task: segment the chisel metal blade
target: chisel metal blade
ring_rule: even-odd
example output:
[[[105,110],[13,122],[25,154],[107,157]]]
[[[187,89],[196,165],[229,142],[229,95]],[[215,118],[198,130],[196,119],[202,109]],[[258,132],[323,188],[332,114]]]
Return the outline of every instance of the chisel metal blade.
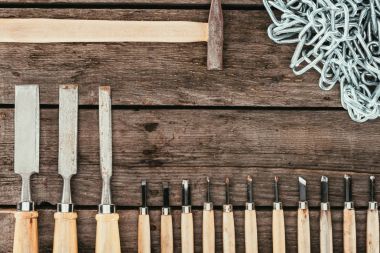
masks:
[[[299,201],[302,202],[306,202],[307,200],[307,184],[305,179],[301,177],[298,177],[299,189]]]

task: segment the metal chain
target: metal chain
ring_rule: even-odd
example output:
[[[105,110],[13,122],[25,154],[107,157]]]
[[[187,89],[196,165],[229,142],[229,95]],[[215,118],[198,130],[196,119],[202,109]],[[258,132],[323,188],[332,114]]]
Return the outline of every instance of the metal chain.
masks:
[[[353,120],[359,122],[364,122],[370,119],[375,119],[380,116],[380,0],[263,0],[266,9],[273,23],[268,28],[268,36],[275,42],[281,44],[297,43],[290,65],[296,75],[301,75],[313,68],[320,73],[319,87],[324,90],[329,90],[339,83],[341,92],[341,102]]]

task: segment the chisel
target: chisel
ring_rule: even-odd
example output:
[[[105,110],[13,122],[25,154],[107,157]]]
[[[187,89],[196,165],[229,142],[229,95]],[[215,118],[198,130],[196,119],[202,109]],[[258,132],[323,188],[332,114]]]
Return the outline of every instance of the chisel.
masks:
[[[13,251],[15,253],[38,253],[38,227],[37,223],[38,213],[34,208],[34,203],[31,198],[30,178],[32,174],[39,172],[39,148],[40,128],[39,105],[39,87],[36,85],[26,85],[18,86],[15,87],[15,132],[14,155],[14,167],[15,173],[19,174],[22,179],[21,200],[17,205],[17,211],[15,215],[16,222],[15,225]]]
[[[320,252],[323,253],[333,253],[333,247],[332,226],[332,222],[331,215],[330,206],[328,198],[328,179],[326,176],[322,176],[321,179],[321,201],[320,224]]]
[[[189,180],[183,180],[182,183],[182,202],[181,225],[181,239],[182,253],[193,253],[194,251],[194,245],[193,222],[193,216],[191,208],[191,189]]]
[[[344,253],[356,253],[356,229],[355,214],[354,205],[352,197],[352,180],[351,176],[347,175],[344,175],[345,200],[344,205],[343,227],[344,247]]]
[[[299,197],[298,220],[298,253],[311,253],[310,235],[310,231],[309,212],[307,198],[307,186],[306,181],[304,178],[300,177],[298,178],[299,190]]]
[[[53,253],[78,253],[77,232],[77,228],[76,224],[77,214],[74,210],[74,206],[71,199],[71,190],[70,183],[71,177],[77,173],[77,143],[78,121],[78,85],[61,85],[59,91],[59,146],[58,171],[63,179],[63,190],[61,203],[57,204],[57,211],[54,215],[55,221],[54,236]]]
[[[367,245],[366,252],[369,253],[379,253],[379,221],[378,208],[378,204],[376,200],[375,189],[375,178],[374,176],[370,176],[369,180],[370,190],[369,188],[370,198],[369,205],[367,213],[367,235],[366,239]]]
[[[173,225],[171,212],[170,205],[170,200],[169,198],[170,194],[169,189],[169,185],[166,181],[163,184],[163,205],[161,217],[161,253],[173,253]]]
[[[276,176],[274,180],[274,190],[275,200],[273,204],[272,231],[273,249],[273,253],[285,253],[286,251],[285,234],[285,230],[284,215],[282,205],[279,198],[279,177]]]
[[[119,216],[116,212],[116,209],[111,200],[111,188],[110,184],[112,173],[112,123],[111,92],[109,86],[101,86],[99,89],[99,128],[100,150],[100,164],[103,183],[102,184],[102,195],[98,213],[96,216],[97,223],[96,240],[96,253],[121,253],[120,242],[119,228],[118,225]]]
[[[248,253],[258,253],[258,248],[257,227],[256,214],[255,205],[253,199],[253,184],[252,177],[248,175],[247,180],[247,198],[245,214],[245,252]]]
[[[203,216],[203,226],[202,235],[203,253],[214,253],[215,251],[215,232],[214,215],[213,204],[211,200],[210,184],[210,180],[208,176],[206,179],[207,185],[206,202],[204,203]]]
[[[150,225],[150,221],[149,212],[147,204],[147,184],[146,180],[143,180],[141,184],[142,196],[142,205],[139,210],[138,225],[138,253],[150,253],[151,251]]]
[[[235,251],[235,231],[234,222],[233,207],[231,203],[230,202],[230,181],[228,177],[225,180],[225,203],[223,206],[223,252],[226,253],[234,253]]]

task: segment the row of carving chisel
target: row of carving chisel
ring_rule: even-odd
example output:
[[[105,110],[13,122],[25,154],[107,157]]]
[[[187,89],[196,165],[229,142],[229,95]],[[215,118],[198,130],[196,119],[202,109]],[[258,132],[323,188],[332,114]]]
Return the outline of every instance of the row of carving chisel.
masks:
[[[38,215],[31,197],[30,180],[31,174],[39,172],[39,140],[40,128],[39,105],[39,88],[35,85],[16,86],[15,105],[15,158],[14,162],[15,170],[22,178],[21,200],[17,206],[14,242],[14,253],[38,253],[38,240],[37,221]],[[58,172],[63,177],[63,191],[61,203],[57,204],[57,211],[54,215],[55,221],[53,253],[78,253],[77,229],[76,224],[77,214],[71,199],[70,180],[77,172],[78,97],[78,85],[62,85],[59,90],[59,139]],[[103,181],[101,202],[96,218],[97,222],[96,237],[96,253],[121,253],[118,222],[119,217],[111,200],[112,150],[112,128],[111,95],[110,87],[102,86],[99,90],[99,129],[100,151],[100,171]],[[182,180],[181,248],[183,253],[194,253],[193,220],[191,209],[191,188],[188,180]],[[333,248],[331,216],[328,200],[328,177],[322,177],[321,184],[320,247],[322,253],[333,253]],[[345,176],[344,242],[344,252],[356,252],[356,241],[355,214],[352,200],[351,177]],[[298,247],[299,253],[310,253],[310,238],[309,215],[306,195],[306,182],[303,178],[299,178],[300,204],[298,214]],[[256,215],[253,198],[252,183],[252,177],[247,177],[247,201],[245,215],[245,244],[247,253],[258,252]],[[279,181],[276,176],[274,183],[275,198],[273,212],[273,253],[279,253],[285,252],[285,227],[283,210],[279,197]],[[379,253],[379,224],[377,208],[377,204],[375,200],[374,177],[370,177],[371,199],[368,212],[367,241],[367,253]],[[225,181],[226,189],[226,200],[223,206],[223,253],[229,253],[235,252],[235,233],[233,211],[230,201],[229,186],[229,178]],[[213,206],[210,193],[210,182],[208,179],[207,198],[204,205],[203,220],[203,253],[210,253],[215,252],[215,230]],[[151,251],[149,214],[147,204],[147,184],[144,180],[142,184],[143,199],[138,222],[138,253],[146,253]],[[164,205],[161,218],[161,253],[173,253],[173,227],[169,201],[169,185],[164,183]]]

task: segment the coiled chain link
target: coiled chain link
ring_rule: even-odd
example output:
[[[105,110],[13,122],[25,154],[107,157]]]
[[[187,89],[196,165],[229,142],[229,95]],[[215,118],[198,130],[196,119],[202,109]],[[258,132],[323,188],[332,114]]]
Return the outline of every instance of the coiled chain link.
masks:
[[[268,35],[275,42],[281,44],[297,43],[290,65],[296,75],[300,75],[311,69],[317,70],[320,74],[319,86],[324,90],[330,90],[339,82],[341,93],[341,101],[344,108],[348,110],[349,115],[354,121],[361,122],[380,117],[380,4],[380,0],[263,0],[266,8],[273,23],[268,28]]]

